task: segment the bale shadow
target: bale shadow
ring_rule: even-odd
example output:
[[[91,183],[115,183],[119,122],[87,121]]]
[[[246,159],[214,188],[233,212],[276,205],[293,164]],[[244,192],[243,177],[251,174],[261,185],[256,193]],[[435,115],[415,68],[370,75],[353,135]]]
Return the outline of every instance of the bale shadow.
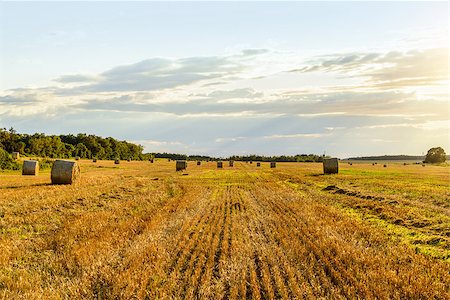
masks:
[[[50,183],[35,183],[37,184],[25,185],[20,185],[8,186],[0,187],[0,189],[15,189],[27,187],[44,186],[48,186],[53,184]]]

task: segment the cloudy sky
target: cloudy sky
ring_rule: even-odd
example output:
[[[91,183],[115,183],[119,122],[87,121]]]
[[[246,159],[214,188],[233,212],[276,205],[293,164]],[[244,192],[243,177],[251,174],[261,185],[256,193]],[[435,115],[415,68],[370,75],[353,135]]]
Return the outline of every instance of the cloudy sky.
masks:
[[[174,2],[159,3],[79,2],[48,3],[0,2],[0,127],[12,128],[25,133],[43,132],[48,134],[89,133],[141,143],[148,152],[161,151],[211,155],[324,153],[340,157],[389,154],[420,154],[435,146],[442,146],[450,153],[449,128],[449,23],[448,2],[406,2],[287,2],[283,3],[257,2],[238,3]]]

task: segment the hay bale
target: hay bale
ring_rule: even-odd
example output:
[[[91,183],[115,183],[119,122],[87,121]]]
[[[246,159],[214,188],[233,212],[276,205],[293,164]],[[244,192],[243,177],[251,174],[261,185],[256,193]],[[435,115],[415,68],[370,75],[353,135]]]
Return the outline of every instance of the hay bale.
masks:
[[[77,156],[76,155],[75,160],[79,161],[77,160],[80,160],[80,158],[81,157]]]
[[[372,163],[372,166],[375,166],[375,163]]]
[[[276,162],[271,162],[270,164],[270,168],[276,168]]]
[[[154,163],[154,159],[153,158],[148,160],[151,161],[149,162]]]
[[[201,165],[201,161],[197,161],[197,166],[200,166]]]
[[[114,164],[120,164],[120,160],[119,159],[115,159]]]
[[[12,152],[12,158],[16,160],[20,158],[20,156],[19,152]]]
[[[235,161],[231,160],[229,162],[229,167],[234,167],[234,162]]]
[[[39,162],[34,160],[27,160],[23,162],[22,176],[23,175],[33,175],[37,176],[39,172]]]
[[[250,161],[250,164],[253,164],[253,161]]]
[[[223,162],[222,161],[218,161],[217,164],[217,168],[223,168]]]
[[[96,163],[97,162],[97,158],[93,158],[93,162]]]
[[[338,172],[339,166],[338,159],[336,158],[325,158],[323,161],[323,170],[324,174],[337,174]]]
[[[259,162],[258,161],[256,166],[259,167],[261,166],[261,163]]]
[[[79,166],[76,162],[72,161],[60,160],[56,160],[53,164],[51,171],[51,180],[52,184],[71,184],[76,182],[80,177],[80,170]]]
[[[187,162],[184,160],[177,160],[176,163],[176,171],[185,170],[187,167]]]
[[[131,162],[131,158],[128,158],[127,161],[130,162]]]
[[[385,164],[382,166],[386,168],[387,166],[387,164]]]

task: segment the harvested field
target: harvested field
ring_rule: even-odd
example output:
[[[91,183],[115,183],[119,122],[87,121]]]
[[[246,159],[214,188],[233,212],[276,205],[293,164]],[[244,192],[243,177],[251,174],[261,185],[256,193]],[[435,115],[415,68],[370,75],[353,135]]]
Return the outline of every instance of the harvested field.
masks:
[[[362,298],[401,299],[450,299],[450,167],[392,164],[387,168],[370,164],[339,165],[340,174],[324,175],[322,163],[277,163],[276,170],[236,161],[233,168],[224,165],[223,169],[217,169],[216,162],[205,162],[198,166],[191,163],[185,175],[175,172],[174,162],[156,159],[154,164],[135,161],[118,166],[112,161],[97,161],[79,160],[82,174],[79,184],[67,186],[51,185],[49,170],[43,170],[37,177],[22,177],[19,171],[0,173],[0,297],[57,299],[64,298],[181,299],[275,299],[322,298],[333,299]]]

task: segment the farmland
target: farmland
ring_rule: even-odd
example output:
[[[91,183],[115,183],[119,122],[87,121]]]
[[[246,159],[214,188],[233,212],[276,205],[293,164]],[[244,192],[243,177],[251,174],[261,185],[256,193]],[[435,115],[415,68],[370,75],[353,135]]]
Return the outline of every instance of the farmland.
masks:
[[[322,175],[322,165],[318,163],[277,163],[277,169],[270,169],[268,163],[254,164],[235,162],[233,169],[226,164],[219,170],[213,162],[204,162],[199,166],[189,161],[187,170],[175,173],[175,161],[158,160],[154,163],[133,161],[114,165],[114,161],[97,161],[80,160],[82,178],[76,185],[50,185],[49,169],[42,170],[38,176],[24,177],[17,171],[0,171],[0,298],[104,298],[141,299],[172,298],[244,299],[347,298],[450,299],[450,167],[392,164],[385,167],[369,163],[341,164],[338,175]]]

